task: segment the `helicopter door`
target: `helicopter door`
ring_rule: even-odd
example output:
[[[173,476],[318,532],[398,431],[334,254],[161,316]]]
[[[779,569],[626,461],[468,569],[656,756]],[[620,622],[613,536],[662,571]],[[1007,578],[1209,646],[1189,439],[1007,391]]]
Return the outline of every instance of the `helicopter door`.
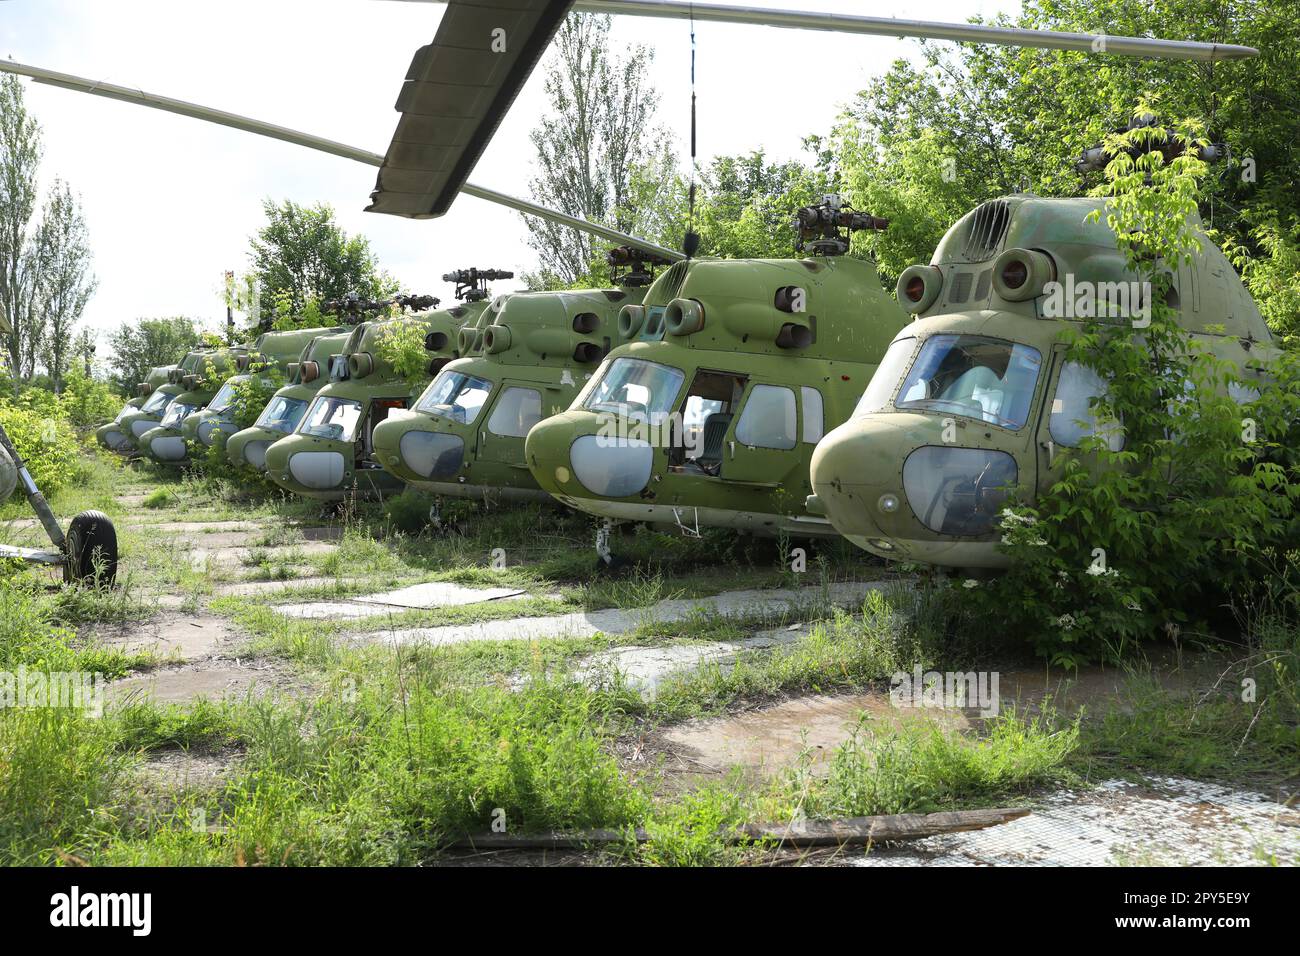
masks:
[[[798,459],[799,425],[799,390],[786,385],[752,382],[747,390],[738,415],[732,420],[724,437],[719,475],[722,479],[766,487],[780,487]]]
[[[1045,393],[1046,397],[1038,427],[1037,475],[1022,474],[1019,479],[1024,486],[1036,479],[1038,488],[1047,487],[1062,476],[1064,458],[1094,434],[1101,434],[1112,451],[1122,450],[1124,443],[1123,429],[1116,423],[1099,419],[1093,407],[1095,400],[1105,394],[1105,383],[1096,372],[1086,366],[1065,359],[1066,347],[1058,346],[1053,350],[1051,371]]]
[[[548,415],[550,402],[545,395],[549,390],[533,384],[512,383],[506,380],[498,393],[495,401],[483,417],[479,432],[478,455],[481,460],[499,462],[524,467],[524,440],[530,429],[543,417],[543,406],[547,407]]]
[[[373,460],[373,432],[376,426],[386,420],[393,409],[406,408],[407,402],[403,399],[378,399],[371,402],[370,412],[365,421],[360,438],[358,453],[358,462]]]

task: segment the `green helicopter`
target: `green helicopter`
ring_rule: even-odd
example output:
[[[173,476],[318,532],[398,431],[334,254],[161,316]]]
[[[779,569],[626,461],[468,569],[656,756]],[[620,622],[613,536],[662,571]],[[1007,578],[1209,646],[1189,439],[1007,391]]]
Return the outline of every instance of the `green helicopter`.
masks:
[[[266,450],[276,441],[294,432],[309,404],[330,379],[334,361],[339,358],[351,334],[350,330],[319,335],[306,344],[298,359],[287,367],[288,383],[276,391],[260,414],[254,425],[233,434],[226,441],[227,458],[233,465],[250,467],[259,472],[264,471]]]
[[[1077,447],[1088,435],[1099,434],[1113,450],[1123,449],[1123,425],[1097,421],[1090,405],[1107,387],[1094,370],[1067,360],[1063,333],[1095,314],[1139,322],[1151,300],[1128,269],[1106,220],[1090,221],[1104,201],[1014,195],[986,202],[959,219],[943,237],[929,265],[910,266],[898,279],[898,298],[918,316],[895,339],[849,421],[828,434],[813,454],[811,508],[825,513],[837,531],[879,557],[967,569],[1004,568],[1008,559],[999,550],[998,516],[1008,492],[1017,486],[1031,500],[1061,477],[1061,449]],[[1234,361],[1246,381],[1258,375],[1258,365],[1272,353],[1272,335],[1239,277],[1215,243],[1206,237],[1192,261],[1173,270],[1168,302],[1178,310],[1180,325],[1216,356]],[[1248,402],[1259,393],[1249,384],[1228,388],[1237,401]]]
[[[492,270],[473,270],[478,277],[472,289],[457,289],[463,300],[454,307],[395,319],[361,322],[350,334],[340,356],[333,364],[330,381],[321,387],[302,416],[294,432],[274,442],[265,451],[265,472],[276,484],[292,493],[324,501],[338,501],[348,496],[379,497],[401,490],[403,482],[374,462],[371,438],[376,427],[395,411],[410,406],[412,385],[385,360],[380,346],[385,336],[398,332],[401,326],[417,325],[423,332],[432,371],[456,356],[461,327],[476,320],[487,305],[488,292],[483,284],[490,278],[510,278],[514,274]],[[386,309],[390,302],[367,304]]]
[[[251,352],[236,357],[235,366],[237,373],[226,380],[205,408],[188,416],[182,423],[182,433],[187,442],[211,447],[221,434],[228,436],[239,430],[234,419],[239,388],[242,384],[258,380],[268,387],[275,384],[274,375],[286,376],[290,366],[306,347],[319,336],[343,332],[344,326],[327,327],[262,333],[255,341]]]
[[[124,454],[134,450],[135,446],[128,428],[122,426],[122,421],[125,416],[141,409],[156,390],[167,383],[169,372],[179,366],[157,366],[151,369],[144,382],[139,383],[136,387],[136,395],[128,400],[114,419],[96,429],[95,435],[98,443],[105,450]]]
[[[621,340],[566,412],[540,422],[526,437],[526,462],[540,486],[567,505],[608,519],[671,525],[696,535],[703,527],[731,527],[764,534],[835,535],[826,518],[807,512],[808,470],[813,448],[827,430],[846,420],[896,332],[906,324],[906,314],[882,287],[873,263],[845,256],[852,231],[885,229],[887,222],[848,208],[835,196],[798,211],[799,249],[809,252],[803,259],[721,260],[699,259],[674,264],[650,286],[643,304],[623,306],[618,320]]]
[[[142,456],[164,465],[180,465],[188,459],[187,439],[184,430],[185,420],[206,407],[220,389],[222,383],[237,370],[237,360],[251,354],[250,346],[241,345],[210,350],[202,355],[195,370],[181,377],[180,386],[183,390],[170,401],[157,424],[140,434],[137,444]]]
[[[158,426],[174,401],[189,390],[184,383],[188,376],[195,374],[202,369],[204,358],[214,351],[205,347],[189,351],[178,364],[167,369],[166,382],[156,388],[139,408],[121,413],[117,423],[119,429],[130,443],[119,450],[131,458],[143,453],[141,442],[144,435]]]
[[[480,497],[491,500],[550,500],[527,469],[524,440],[535,423],[568,407],[613,344],[620,308],[641,303],[656,266],[666,264],[665,260],[622,246],[608,253],[612,279],[610,289],[554,292],[521,292],[499,297],[483,312],[476,327],[461,330],[461,357],[446,365],[409,411],[397,411],[374,430],[374,459],[395,476],[412,486],[455,497]]]

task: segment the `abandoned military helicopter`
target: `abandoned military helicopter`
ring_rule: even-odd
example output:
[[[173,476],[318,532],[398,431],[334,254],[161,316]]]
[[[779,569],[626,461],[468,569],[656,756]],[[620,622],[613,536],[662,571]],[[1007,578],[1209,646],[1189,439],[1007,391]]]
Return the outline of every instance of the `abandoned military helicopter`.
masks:
[[[827,520],[804,511],[809,459],[823,433],[846,419],[906,315],[882,288],[873,263],[845,256],[853,231],[885,229],[886,221],[846,207],[834,196],[798,212],[799,249],[810,253],[803,259],[709,260],[676,263],[652,284],[642,305],[624,305],[618,321],[623,343],[613,350],[567,411],[543,421],[527,434],[526,460],[540,486],[569,506],[607,518],[674,525],[693,534],[707,526],[731,527],[769,534],[835,535]]]
[[[112,421],[100,426],[96,431],[96,440],[102,448],[109,451],[125,453],[134,450],[134,444],[129,435],[129,430],[123,427],[122,420],[124,416],[142,408],[156,389],[167,383],[168,372],[178,366],[158,366],[151,369],[144,382],[139,383],[136,387],[136,395],[127,401],[123,408]]]
[[[461,330],[461,357],[446,365],[409,411],[396,411],[374,431],[374,460],[406,483],[443,495],[504,500],[550,499],[537,485],[525,463],[524,439],[535,423],[566,408],[609,350],[621,306],[640,303],[657,267],[667,260],[623,246],[608,253],[612,288],[561,292],[521,292],[499,297],[480,317],[477,328]]]
[[[180,386],[183,390],[169,402],[159,422],[138,436],[138,445],[142,455],[164,465],[178,465],[187,460],[188,454],[183,428],[185,419],[206,406],[212,399],[224,381],[235,371],[237,358],[249,355],[249,346],[242,346],[214,349],[202,355],[195,370],[181,377]]]
[[[1004,567],[1008,558],[997,549],[1000,506],[1013,486],[1033,495],[1059,479],[1063,457],[1055,451],[1077,447],[1086,436],[1097,434],[1115,451],[1123,447],[1123,426],[1097,421],[1090,402],[1106,390],[1097,372],[1066,359],[1062,333],[1099,309],[1140,316],[1144,296],[1104,220],[1088,221],[1103,201],[1014,195],[983,203],[950,227],[929,264],[909,267],[898,279],[898,297],[918,318],[898,334],[849,421],[825,436],[812,457],[813,509],[824,511],[837,531],[878,557],[971,569]],[[1173,272],[1169,304],[1179,309],[1179,324],[1218,357],[1233,360],[1248,377],[1251,364],[1270,351],[1271,334],[1246,288],[1215,243],[1207,239],[1194,259]],[[1094,305],[1078,311],[1060,306],[1074,298],[1073,290],[1094,290]],[[1232,397],[1249,401],[1249,389]]]
[[[0,505],[8,500],[20,486],[54,548],[50,550],[0,544],[0,559],[17,560],[32,564],[62,567],[65,583],[83,582],[101,586],[111,586],[115,579],[118,561],[116,530],[107,515],[93,510],[81,512],[72,519],[65,534],[56,517],[28,470],[22,456],[12,443],[4,427],[0,424]],[[10,334],[13,328],[7,317],[0,311],[0,338]]]
[[[183,437],[189,442],[196,442],[208,447],[212,446],[220,434],[229,435],[238,431],[235,420],[241,385],[256,380],[268,388],[276,385],[276,378],[287,375],[289,367],[307,345],[319,336],[345,331],[342,326],[326,328],[315,328],[263,333],[254,341],[252,352],[236,357],[237,374],[227,379],[205,408],[187,417],[182,424]]]
[[[212,350],[202,348],[189,351],[176,366],[169,367],[167,371],[167,381],[152,392],[146,401],[137,409],[119,415],[118,425],[130,444],[119,451],[124,454],[135,456],[141,453],[140,441],[145,434],[158,426],[173,401],[187,390],[183,383],[184,379],[201,368],[203,359]]]
[[[329,380],[333,364],[345,348],[351,330],[316,336],[305,346],[297,361],[289,364],[287,369],[288,383],[275,392],[253,425],[230,436],[226,442],[227,459],[234,465],[251,467],[259,472],[265,470],[265,452],[270,445],[295,431],[310,402]]]
[[[279,486],[293,493],[326,501],[338,501],[350,495],[381,496],[401,489],[403,483],[374,463],[371,444],[374,428],[396,410],[410,406],[412,386],[384,357],[383,341],[404,326],[416,325],[423,330],[426,347],[436,345],[430,364],[454,357],[462,325],[477,319],[489,296],[484,283],[494,278],[510,278],[514,274],[495,270],[463,270],[477,276],[469,287],[456,286],[463,301],[450,309],[430,311],[403,318],[362,322],[351,332],[339,358],[334,362],[330,380],[318,391],[294,432],[269,445],[265,453],[265,473]],[[457,282],[461,272],[443,276],[446,281]],[[369,304],[386,309],[390,302]]]

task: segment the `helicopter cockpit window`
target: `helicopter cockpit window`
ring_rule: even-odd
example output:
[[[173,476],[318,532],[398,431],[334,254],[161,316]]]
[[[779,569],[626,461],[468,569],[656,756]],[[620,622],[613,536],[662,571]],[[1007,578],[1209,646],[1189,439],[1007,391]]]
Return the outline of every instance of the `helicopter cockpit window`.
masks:
[[[755,384],[735,430],[735,439],[747,446],[784,450],[794,449],[796,442],[796,405],[793,391],[787,387]]]
[[[186,417],[198,410],[198,405],[173,402],[167,409],[160,423],[162,427],[171,428],[178,428]]]
[[[233,404],[235,399],[236,383],[233,381],[227,381],[208,404],[207,410],[217,413],[224,412]]]
[[[936,335],[926,339],[896,398],[895,407],[953,413],[1013,430],[1024,427],[1042,364],[1041,355],[1035,348],[1003,340],[964,335]]]
[[[439,417],[447,418],[459,424],[470,424],[475,421],[486,402],[493,385],[488,380],[452,370],[443,370],[426,390],[417,404],[417,409]]]
[[[906,369],[915,349],[916,339],[911,337],[895,341],[891,344],[853,412],[856,417],[883,410],[892,397]]]
[[[361,417],[361,404],[356,401],[334,397],[320,396],[313,403],[300,428],[300,434],[341,441],[353,441],[356,427]]]
[[[541,393],[531,388],[511,387],[503,391],[487,423],[488,430],[495,435],[520,438],[526,437],[530,429],[541,420]]]
[[[683,372],[673,367],[643,360],[623,357],[611,363],[585,401],[583,407],[588,410],[609,412],[653,423],[664,419],[671,409],[685,376]]]
[[[159,414],[163,412],[169,404],[175,397],[175,395],[164,391],[155,391],[142,407],[141,411],[150,414]]]
[[[1095,370],[1076,362],[1066,362],[1061,370],[1049,420],[1049,431],[1053,441],[1065,447],[1077,447],[1086,438],[1094,434],[1103,434],[1111,451],[1120,451],[1125,443],[1122,428],[1115,422],[1099,422],[1092,406],[1093,399],[1103,396],[1106,391],[1105,382]]]
[[[273,397],[255,423],[257,427],[288,434],[293,432],[300,422],[307,407],[307,401],[285,397]]]

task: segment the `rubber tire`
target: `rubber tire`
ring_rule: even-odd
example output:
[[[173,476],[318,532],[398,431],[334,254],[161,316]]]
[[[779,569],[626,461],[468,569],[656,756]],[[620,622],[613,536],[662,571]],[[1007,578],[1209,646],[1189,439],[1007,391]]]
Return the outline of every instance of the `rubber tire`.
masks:
[[[85,583],[100,587],[111,587],[115,581],[118,559],[118,548],[116,532],[111,520],[102,512],[92,510],[83,512],[73,518],[66,535],[66,551],[67,559],[64,564],[64,579],[66,583]],[[97,553],[103,568],[97,574],[96,563]]]

